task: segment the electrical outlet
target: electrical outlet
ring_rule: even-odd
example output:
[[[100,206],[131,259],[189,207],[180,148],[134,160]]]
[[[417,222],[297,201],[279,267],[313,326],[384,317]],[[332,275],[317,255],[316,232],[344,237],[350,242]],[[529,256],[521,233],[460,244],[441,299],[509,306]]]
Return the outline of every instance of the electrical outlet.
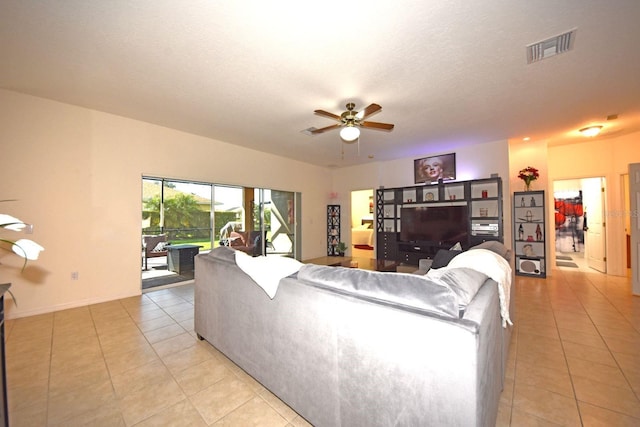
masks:
[[[71,275],[71,279],[74,280],[78,280],[79,276],[79,273],[77,272],[72,272]]]

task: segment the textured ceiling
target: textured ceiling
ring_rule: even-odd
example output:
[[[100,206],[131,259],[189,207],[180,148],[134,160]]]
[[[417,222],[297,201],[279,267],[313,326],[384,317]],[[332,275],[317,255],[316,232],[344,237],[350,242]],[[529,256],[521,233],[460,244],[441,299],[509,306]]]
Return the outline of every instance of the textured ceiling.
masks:
[[[252,1],[4,0],[0,1],[0,87],[141,120],[323,166],[345,166],[374,161],[447,152],[459,146],[528,136],[555,144],[579,142],[576,129],[596,122],[606,127],[600,139],[640,130],[640,0],[588,0],[378,1]],[[316,108],[340,114],[347,102],[355,102],[357,110],[375,101],[384,108],[370,120],[396,124],[392,132],[363,129],[359,144],[341,144],[337,130],[310,137],[300,131],[332,125],[334,121],[312,114]],[[525,46],[576,28],[574,50],[527,66]],[[606,121],[609,114],[618,114],[618,120]]]

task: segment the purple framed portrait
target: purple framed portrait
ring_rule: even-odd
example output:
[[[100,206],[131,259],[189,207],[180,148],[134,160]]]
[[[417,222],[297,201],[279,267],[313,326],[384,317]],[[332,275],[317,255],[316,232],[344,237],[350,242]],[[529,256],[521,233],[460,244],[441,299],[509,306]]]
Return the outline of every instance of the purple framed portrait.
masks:
[[[456,180],[456,172],[455,153],[433,156],[414,160],[414,173],[415,183],[433,183],[437,182],[441,179],[445,181],[448,180]]]

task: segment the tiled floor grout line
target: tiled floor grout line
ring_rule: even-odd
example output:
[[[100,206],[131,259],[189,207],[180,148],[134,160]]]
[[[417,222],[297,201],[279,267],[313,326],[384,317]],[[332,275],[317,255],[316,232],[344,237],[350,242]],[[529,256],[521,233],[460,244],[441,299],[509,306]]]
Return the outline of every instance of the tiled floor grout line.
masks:
[[[601,328],[593,318],[588,308],[585,304],[579,293],[576,293],[575,289],[576,283],[567,282],[565,277],[562,277],[568,287],[572,292],[577,300],[583,308],[586,315],[589,319],[605,346],[609,355],[624,378],[630,391],[635,395],[636,399],[640,401],[640,397],[633,387],[625,371],[619,362],[610,346],[607,342],[604,335],[602,335]],[[634,330],[636,329],[633,325],[619,309],[601,289],[592,282],[591,278],[585,276],[584,279],[589,287],[597,292]],[[610,408],[606,408],[596,404],[579,400],[576,393],[574,383],[574,377],[579,376],[570,373],[570,377],[575,396],[576,402],[580,409],[580,402],[618,413],[622,415],[627,415]],[[561,339],[561,343],[564,352],[564,341]],[[577,412],[582,420],[582,411]],[[589,346],[587,343],[583,345]],[[566,351],[565,358],[566,360]],[[555,311],[554,316],[555,319]]]
[[[149,342],[144,332],[139,328],[139,323],[132,319],[149,344],[157,355],[159,360],[167,370],[167,372],[171,375],[172,379],[176,382],[184,394],[185,398],[184,400],[188,401],[199,413],[204,421],[204,414],[200,413],[197,407],[194,403],[191,398],[186,392],[176,377],[174,372],[171,371],[164,360],[157,352],[153,344]],[[175,325],[179,326],[185,331],[183,332],[191,335],[191,333],[184,328],[170,313],[166,311],[164,307],[158,304],[156,301],[149,297],[150,300],[161,310],[168,316],[171,318]],[[258,397],[277,412],[279,413],[267,400],[258,393],[254,391],[253,394],[254,396]],[[244,381],[232,370],[228,371],[236,378],[241,381]],[[249,402],[253,397],[248,400],[240,405],[236,408],[234,410],[239,408]],[[182,301],[190,304],[193,306],[192,302],[180,297]],[[139,421],[141,423],[157,414],[151,414],[147,419]],[[213,353],[212,357],[219,360]],[[130,314],[125,306],[124,308],[130,316]],[[225,417],[223,417],[215,422],[218,422]],[[218,382],[223,380],[221,378]],[[154,344],[162,342],[160,341]],[[181,304],[179,303],[174,305]],[[156,329],[160,329],[160,327]],[[194,339],[198,339],[194,337]]]
[[[504,392],[505,396],[500,405],[504,412],[500,425],[517,425],[527,419],[541,423],[558,423],[562,420],[573,425],[589,425],[595,418],[637,420],[640,406],[637,371],[633,363],[640,337],[634,315],[640,307],[635,300],[628,300],[625,293],[629,283],[608,278],[555,271],[553,276],[544,281],[519,282],[517,306],[520,310],[511,343],[509,373],[513,372],[512,382]],[[125,415],[131,413],[120,402],[115,386],[128,396],[128,390],[115,383],[112,369],[129,371],[127,357],[121,362],[112,357],[131,346],[134,355],[135,341],[128,341],[119,348],[117,339],[120,329],[125,338],[143,334],[140,344],[153,360],[152,352],[163,367],[184,395],[180,402],[203,421],[207,419],[192,399],[195,394],[187,395],[187,384],[178,380],[179,374],[192,365],[174,362],[190,356],[187,349],[195,350],[185,335],[175,342],[182,346],[174,352],[186,352],[173,358],[172,344],[157,347],[174,334],[187,334],[199,343],[193,331],[193,314],[190,319],[186,313],[194,306],[193,295],[187,291],[162,291],[164,295],[148,294],[107,303],[87,306],[76,313],[70,311],[53,313],[39,318],[11,321],[6,336],[7,342],[23,343],[24,347],[14,347],[19,394],[28,398],[13,409],[24,414],[32,409],[38,417],[44,414],[47,423],[57,422],[62,414],[68,420],[85,419],[89,412],[65,416],[61,409],[59,396],[50,394],[51,390],[68,394],[72,389],[61,388],[67,358],[72,359],[75,350],[66,346],[78,345],[77,349],[97,350],[90,341],[96,339],[101,353],[94,353],[106,367],[115,405],[112,416],[126,422]],[[232,377],[249,385],[251,397],[213,422],[219,423],[236,411],[243,413],[258,402],[267,411],[274,411],[290,426],[297,424],[291,414],[261,388],[232,368],[233,363],[212,351],[208,357],[198,349],[198,361],[212,357],[222,363]],[[30,371],[20,359],[37,344],[42,342],[38,368],[39,388],[46,389],[38,399],[30,399],[25,391],[29,386]],[[538,364],[529,355],[538,345],[547,341],[553,351]],[[569,397],[555,415],[547,412],[543,402],[553,402],[553,395]],[[146,424],[176,403],[147,409],[155,413],[134,422]],[[531,363],[545,376],[530,376],[526,371]],[[106,350],[117,364],[107,365]],[[167,326],[167,333],[146,334]],[[516,408],[516,391],[521,385],[520,392]],[[598,392],[592,395],[591,382]],[[562,374],[554,378],[553,369]],[[145,363],[135,355],[137,364]],[[158,337],[169,337],[153,343]],[[622,400],[616,400],[618,389]],[[567,369],[568,378],[560,371]],[[147,325],[143,322],[160,319]],[[138,331],[131,328],[131,321]]]
[[[604,343],[610,356],[614,360],[617,367],[624,378],[629,388],[640,402],[640,395],[636,392],[625,371],[616,357],[614,352],[610,347],[597,324],[589,313],[583,302],[577,294],[576,298],[584,309],[586,314],[600,337]],[[589,277],[585,277],[585,281],[587,281],[590,287],[599,293],[629,325],[635,330],[634,326],[618,308],[615,304],[612,303],[608,296],[601,291],[590,279]],[[573,288],[576,285],[567,282],[567,284],[574,294],[575,292]],[[573,376],[571,376],[572,382],[573,385]],[[579,401],[576,395],[576,401],[579,402]]]
[[[622,374],[630,389],[640,402],[640,392],[635,390],[632,384],[628,377],[628,375],[620,364],[619,360],[615,356],[615,354],[605,339],[597,325],[594,324],[600,336],[603,340],[616,365]],[[592,285],[602,296],[616,311],[629,325],[632,329],[637,331],[640,336],[640,333],[633,323],[621,312],[617,305],[613,303],[609,297],[599,288],[593,284]]]
[[[579,401],[575,385],[574,376],[571,372],[571,369],[567,355],[565,343],[560,334],[560,330],[557,318],[556,311],[551,303],[551,296],[548,291],[548,289],[545,285],[545,288],[555,327],[558,332],[558,336],[563,353],[563,355],[567,371],[569,374],[569,381],[570,381],[577,412],[581,425],[584,425],[583,416],[582,412],[580,409]],[[586,313],[586,309],[573,290],[564,276],[562,276],[562,285],[568,287],[571,291],[572,297],[576,300],[580,302],[580,305]]]

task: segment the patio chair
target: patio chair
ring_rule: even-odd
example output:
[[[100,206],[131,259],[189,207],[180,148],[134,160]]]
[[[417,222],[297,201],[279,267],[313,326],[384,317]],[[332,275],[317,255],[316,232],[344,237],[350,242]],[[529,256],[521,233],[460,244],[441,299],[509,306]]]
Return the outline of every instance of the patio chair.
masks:
[[[167,256],[166,244],[168,246],[167,235],[165,234],[158,235],[142,235],[142,246],[144,257],[144,269],[148,271],[148,258],[160,257]]]

